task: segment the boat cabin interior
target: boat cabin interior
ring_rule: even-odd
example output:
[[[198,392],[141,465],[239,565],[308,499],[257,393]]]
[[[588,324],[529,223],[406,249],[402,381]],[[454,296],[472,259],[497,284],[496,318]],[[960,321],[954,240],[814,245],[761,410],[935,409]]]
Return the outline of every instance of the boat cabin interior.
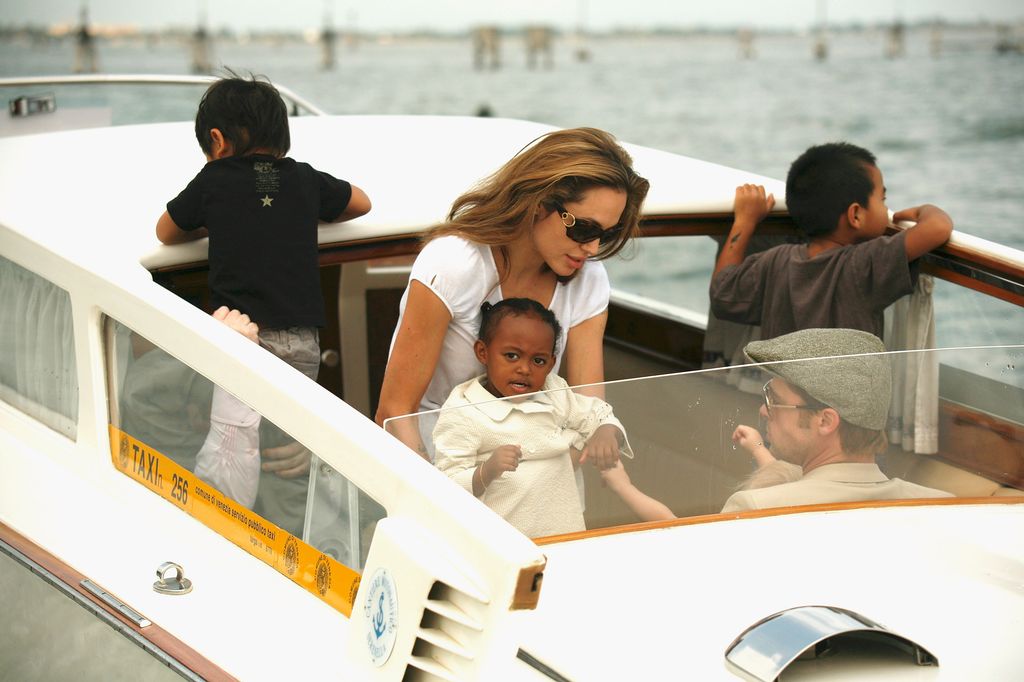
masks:
[[[940,389],[937,445],[924,455],[892,442],[885,466],[890,475],[944,489],[962,497],[1016,496],[1024,489],[1024,415],[1016,413],[1024,387],[1012,356],[1002,365],[1004,381],[1016,391],[999,401],[990,397],[1004,385],[942,360],[955,354],[939,352]],[[390,344],[410,266],[422,243],[419,234],[373,242],[323,245],[320,258],[322,288],[329,311],[327,327],[322,330],[321,385],[372,419],[376,408]],[[722,500],[749,474],[749,462],[735,456],[715,478],[715,493],[708,491],[707,476],[686,476],[678,463],[685,453],[678,447],[681,415],[688,410],[679,401],[709,393],[711,403],[736,403],[755,424],[761,393],[736,387],[750,382],[709,373],[671,382],[667,395],[620,388],[615,410],[638,413],[624,423],[640,423],[651,442],[660,444],[633,463],[642,482],[666,499],[678,499],[677,515],[690,516],[717,512]],[[613,291],[604,345],[606,378],[611,382],[700,370],[705,357],[706,316],[627,292]],[[924,257],[921,271],[939,280],[938,286],[955,287],[968,303],[1016,320],[1024,327],[1024,267],[968,244],[949,244]],[[638,258],[658,248],[657,240],[695,243],[695,248],[712,246],[729,231],[730,213],[698,215],[661,215],[645,217]],[[152,274],[157,282],[201,308],[209,309],[205,263],[156,269]],[[588,467],[584,470],[589,481],[586,504],[588,528],[602,528],[636,521]],[[773,215],[763,229],[767,234],[796,239],[797,231],[787,215]],[[695,443],[692,452],[716,452],[725,447],[716,431],[710,442]],[[641,382],[645,389],[653,391],[654,382]],[[1016,343],[1006,338],[991,343]],[[691,480],[692,489],[679,483]]]

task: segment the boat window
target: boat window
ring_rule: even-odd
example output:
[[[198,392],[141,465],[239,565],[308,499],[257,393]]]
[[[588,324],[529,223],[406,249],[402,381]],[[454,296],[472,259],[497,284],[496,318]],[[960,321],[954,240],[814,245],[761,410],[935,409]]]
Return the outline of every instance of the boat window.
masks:
[[[620,258],[613,258],[603,261],[616,290],[655,301],[706,316],[709,309],[708,291],[712,272],[720,245],[725,241],[725,235],[715,237],[697,235],[691,236],[651,237],[634,240]],[[753,236],[747,251],[749,255],[780,244],[798,241],[796,236],[757,233]]]
[[[112,458],[115,466],[262,560],[348,614],[360,572],[363,568],[376,523],[387,514],[383,508],[301,443],[245,403],[126,326],[108,318],[105,328],[111,401]]]
[[[72,439],[76,438],[79,395],[70,298],[67,292],[45,279],[5,258],[0,257],[0,318],[4,321],[0,328],[0,400],[40,421],[50,428]]]
[[[942,347],[981,345],[992,345],[1020,342],[1024,328],[1024,308],[1009,302],[936,278],[933,296],[935,319],[935,345]],[[951,357],[949,361],[955,364],[957,358]]]
[[[204,77],[105,75],[97,75],[16,78],[0,83],[0,94],[10,105],[10,116],[0,117],[0,137],[58,131],[150,123],[186,121],[194,119],[199,101],[212,80]],[[277,84],[292,116],[317,112],[311,104]]]
[[[573,533],[581,499],[586,530],[654,520],[819,503],[962,497],[1016,497],[1024,495],[1024,346],[883,354],[875,357],[892,377],[891,395],[878,383],[855,384],[836,395],[855,395],[855,403],[841,409],[865,410],[886,423],[883,429],[840,432],[848,451],[877,453],[877,467],[854,465],[853,479],[822,483],[814,473],[807,482],[799,463],[812,446],[828,442],[808,438],[821,405],[781,387],[777,376],[756,365],[617,381],[577,390],[602,395],[607,405],[570,396],[569,389],[519,398],[473,402],[489,397],[485,389],[465,391],[469,404],[415,416],[421,434],[432,439],[436,465],[466,492],[479,481],[477,468],[505,445],[515,446],[521,458],[492,481],[481,499],[522,530],[542,528],[550,534]],[[621,424],[626,437],[618,444],[622,467],[603,475],[586,462],[581,468],[583,484],[578,486],[570,470],[573,449],[582,449],[598,424]],[[802,361],[804,372],[832,392],[845,375],[841,358]],[[770,418],[765,407],[765,384],[771,380],[767,390],[774,407]],[[889,412],[873,412],[875,404],[890,403]],[[975,373],[951,367],[954,362],[960,367],[975,367]]]
[[[622,257],[603,260],[615,289],[706,315],[709,307],[708,293],[711,271],[714,265],[718,245],[714,238],[706,236],[680,236],[647,238],[635,240],[625,250]],[[760,237],[755,234],[755,240],[770,240],[771,245],[779,243],[780,237]]]
[[[25,115],[5,117],[0,128],[0,136],[6,136],[131,124],[189,120],[195,118],[195,109],[207,84],[172,85],[168,84],[149,85],[135,84],[118,88],[102,83],[69,84],[65,83],[45,83],[37,85],[17,85],[2,88],[7,100],[29,102]],[[41,103],[33,108],[32,103]]]

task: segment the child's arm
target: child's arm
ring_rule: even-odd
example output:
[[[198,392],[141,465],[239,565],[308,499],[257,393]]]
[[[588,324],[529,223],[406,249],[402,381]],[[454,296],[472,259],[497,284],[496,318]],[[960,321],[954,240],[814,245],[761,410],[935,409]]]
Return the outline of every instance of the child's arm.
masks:
[[[952,233],[953,223],[949,215],[936,206],[927,204],[898,211],[893,216],[893,222],[908,221],[915,221],[916,225],[907,229],[904,243],[908,262],[912,261],[929,252],[946,242]]]
[[[750,454],[754,459],[758,467],[763,467],[777,460],[764,445],[762,435],[755,429],[745,425],[738,425],[731,438],[735,444],[740,446]]]
[[[758,225],[774,207],[775,199],[773,194],[767,194],[763,186],[750,184],[746,184],[736,188],[734,204],[734,221],[726,241],[718,258],[713,274],[716,274],[725,267],[741,263],[745,257],[748,244]]]
[[[517,445],[503,445],[496,449],[489,458],[475,469],[473,476],[473,495],[479,497],[483,494],[488,486],[497,478],[507,471],[515,471],[522,457],[521,448]]]
[[[156,228],[156,235],[160,242],[167,245],[182,243],[202,238],[207,236],[207,229],[204,227],[189,231],[181,230],[166,210],[159,219]]]
[[[601,476],[604,481],[642,521],[650,521],[671,520],[677,518],[667,506],[642,492],[632,483],[621,462],[617,462],[613,467],[601,471]]]
[[[361,189],[355,185],[351,185],[351,196],[347,207],[331,222],[336,223],[344,222],[355,218],[364,215],[369,212],[372,206],[368,195]]]
[[[597,428],[586,444],[579,459],[579,463],[582,463],[591,458],[596,467],[603,470],[616,465],[619,461],[619,452],[621,445],[621,431],[612,424],[603,424]]]

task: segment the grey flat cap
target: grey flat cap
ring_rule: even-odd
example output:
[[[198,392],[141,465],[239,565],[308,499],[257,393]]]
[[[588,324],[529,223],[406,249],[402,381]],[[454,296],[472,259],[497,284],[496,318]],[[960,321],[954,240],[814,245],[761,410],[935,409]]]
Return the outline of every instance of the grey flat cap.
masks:
[[[861,355],[872,353],[884,353],[885,347],[881,340],[867,332],[849,329],[803,329],[771,339],[751,342],[743,350],[752,361],[759,363],[779,363],[766,366],[766,370],[799,387],[815,399],[835,409],[843,420],[855,425],[874,430],[882,430],[886,424],[891,396],[891,371],[889,358],[885,355]],[[793,362],[805,358],[830,358],[811,362]],[[851,355],[857,357],[833,357]]]

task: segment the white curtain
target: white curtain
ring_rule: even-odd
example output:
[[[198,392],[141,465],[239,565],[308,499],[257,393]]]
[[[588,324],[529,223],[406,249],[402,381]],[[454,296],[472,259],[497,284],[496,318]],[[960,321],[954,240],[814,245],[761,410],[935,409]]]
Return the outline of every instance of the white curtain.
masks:
[[[78,390],[70,300],[68,293],[48,281],[0,256],[0,399],[71,438],[75,438],[78,404]]]
[[[892,398],[888,423],[888,436],[891,443],[899,445],[905,450],[923,454],[935,454],[938,449],[938,353],[897,353],[892,356]],[[889,351],[931,349],[935,344],[935,321],[932,297],[935,282],[930,275],[919,275],[916,291],[900,299],[886,310],[885,345]]]

